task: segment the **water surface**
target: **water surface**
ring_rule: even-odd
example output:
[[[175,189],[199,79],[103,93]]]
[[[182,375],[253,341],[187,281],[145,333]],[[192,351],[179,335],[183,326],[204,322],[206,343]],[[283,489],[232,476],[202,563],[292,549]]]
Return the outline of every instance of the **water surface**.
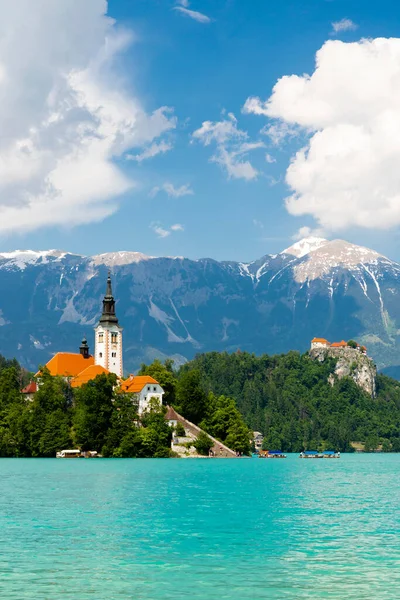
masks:
[[[317,599],[398,600],[400,596],[399,478],[400,455],[343,455],[340,460],[300,460],[294,456],[284,460],[80,460],[0,459],[0,597],[5,599],[94,600],[129,598],[137,600],[189,600]]]

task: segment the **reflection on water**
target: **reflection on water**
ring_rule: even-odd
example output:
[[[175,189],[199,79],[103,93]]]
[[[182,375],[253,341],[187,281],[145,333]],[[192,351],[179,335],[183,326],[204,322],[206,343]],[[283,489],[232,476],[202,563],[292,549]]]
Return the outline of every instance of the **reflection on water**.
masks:
[[[281,461],[253,460],[83,460],[0,459],[0,597],[9,599],[92,600],[131,598],[142,600],[176,599],[283,600],[319,599],[398,600],[400,596],[399,481],[400,455],[343,455],[339,461],[302,461],[293,456]]]

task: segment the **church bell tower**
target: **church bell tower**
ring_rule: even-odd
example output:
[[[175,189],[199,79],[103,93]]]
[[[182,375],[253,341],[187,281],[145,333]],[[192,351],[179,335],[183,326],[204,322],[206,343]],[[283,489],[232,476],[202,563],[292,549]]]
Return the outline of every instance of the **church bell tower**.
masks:
[[[123,377],[122,337],[122,329],[119,325],[115,310],[115,301],[112,292],[112,286],[110,273],[108,273],[106,291],[103,301],[103,308],[101,317],[95,331],[95,364],[102,366],[119,377]]]

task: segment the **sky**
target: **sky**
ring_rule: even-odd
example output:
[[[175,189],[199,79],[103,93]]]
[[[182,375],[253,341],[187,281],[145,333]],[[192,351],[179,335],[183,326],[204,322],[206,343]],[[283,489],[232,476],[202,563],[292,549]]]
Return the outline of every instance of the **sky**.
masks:
[[[400,11],[395,1],[323,0],[113,0],[14,0],[0,0],[0,201],[0,251],[54,248],[87,255],[123,250],[137,251],[153,256],[211,257],[220,260],[250,261],[280,251],[298,239],[312,235],[333,239],[339,238],[370,247],[400,262]]]

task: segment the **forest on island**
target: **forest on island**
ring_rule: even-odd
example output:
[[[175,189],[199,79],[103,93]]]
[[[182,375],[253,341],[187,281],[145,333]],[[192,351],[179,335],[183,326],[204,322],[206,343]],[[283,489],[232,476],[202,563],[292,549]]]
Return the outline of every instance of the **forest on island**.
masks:
[[[196,356],[193,360],[176,370],[171,360],[143,365],[138,374],[152,375],[163,386],[165,404],[171,405],[186,418],[234,450],[246,454],[250,451],[251,431],[259,431],[265,436],[264,445],[266,449],[280,449],[286,452],[299,452],[304,449],[330,449],[353,452],[352,442],[363,442],[366,450],[400,451],[400,382],[383,375],[377,375],[377,398],[373,399],[363,392],[350,377],[329,385],[328,378],[335,368],[334,358],[320,363],[296,352],[274,356],[257,356],[243,352],[233,354],[212,352]],[[106,457],[170,457],[172,431],[165,419],[166,408],[155,405],[138,420],[136,399],[119,391],[115,375],[102,375],[78,389],[72,389],[67,381],[43,370],[39,389],[31,403],[19,392],[31,377],[17,362],[0,356],[0,457],[54,457],[57,451],[67,448],[79,447],[83,450],[95,450]],[[201,439],[201,446],[206,449],[208,439]]]
[[[267,356],[257,356],[245,352],[227,353],[214,352],[201,354],[174,373],[157,361],[148,367],[142,366],[142,373],[153,374],[163,386],[163,377],[169,392],[169,401],[185,412],[197,409],[186,405],[191,395],[174,396],[174,386],[183,379],[193,378],[207,397],[220,398],[225,406],[235,407],[251,430],[259,431],[265,436],[264,445],[266,449],[280,449],[286,452],[299,452],[305,449],[331,449],[343,451],[354,451],[351,442],[364,442],[366,451],[373,451],[379,447],[384,451],[400,452],[400,382],[383,375],[378,375],[376,380],[377,398],[372,399],[350,378],[344,378],[331,386],[327,379],[335,370],[335,359],[328,359],[322,363],[312,360],[307,353],[302,355],[294,351],[283,355]],[[212,421],[204,413],[192,415],[209,432],[213,434]],[[232,413],[231,407],[226,414],[226,423]]]
[[[73,389],[64,378],[51,376],[47,370],[42,368],[39,388],[32,401],[27,400],[19,391],[31,378],[15,360],[9,361],[0,356],[0,457],[54,457],[57,451],[69,448],[97,451],[104,457],[168,458],[175,455],[171,451],[171,440],[173,431],[165,419],[166,407],[153,403],[148,411],[139,417],[135,397],[121,392],[115,375],[101,375],[79,388]],[[178,377],[170,360],[163,364],[157,361],[145,369],[151,370],[157,379],[159,374],[165,390],[165,402],[173,403],[183,416],[200,426],[234,450],[248,454],[250,450],[249,431],[232,398],[218,397],[204,391],[199,375],[196,371],[187,372]],[[212,442],[204,433],[193,444],[201,454],[207,454]]]

